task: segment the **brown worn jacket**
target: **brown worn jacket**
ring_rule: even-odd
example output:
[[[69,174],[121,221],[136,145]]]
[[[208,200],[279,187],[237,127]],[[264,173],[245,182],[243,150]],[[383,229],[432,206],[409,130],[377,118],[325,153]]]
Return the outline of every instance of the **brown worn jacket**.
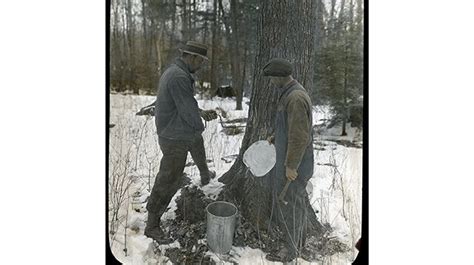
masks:
[[[312,119],[311,115],[312,105],[310,97],[306,91],[299,90],[295,90],[288,95],[286,104],[286,109],[288,120],[288,139],[287,154],[285,164],[288,168],[295,169],[299,167],[307,146],[309,145],[312,140],[311,133]]]

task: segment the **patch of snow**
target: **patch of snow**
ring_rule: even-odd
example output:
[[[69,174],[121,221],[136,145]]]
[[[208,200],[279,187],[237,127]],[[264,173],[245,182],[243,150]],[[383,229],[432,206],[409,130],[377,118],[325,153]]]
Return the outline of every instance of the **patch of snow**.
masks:
[[[128,220],[120,222],[112,249],[115,256],[125,264],[172,264],[167,258],[155,254],[155,246],[152,240],[143,235],[147,215],[145,205],[158,170],[162,154],[159,146],[153,117],[139,116],[134,115],[142,107],[148,105],[155,100],[155,96],[140,96],[116,94],[110,96],[110,122],[116,125],[110,132],[109,174],[124,174],[133,180],[129,191],[130,195],[138,192],[138,201],[125,201],[120,210],[120,215],[124,217],[128,206]],[[314,150],[315,160],[314,175],[310,181],[313,187],[311,202],[314,209],[318,211],[317,216],[321,221],[330,223],[334,229],[333,236],[353,247],[360,236],[361,228],[362,174],[362,149],[344,147],[328,140],[353,140],[361,133],[347,125],[347,136],[340,138],[341,127],[336,127],[324,132],[324,135],[315,135],[315,139],[322,148]],[[201,188],[199,171],[195,165],[184,168],[185,172],[191,180],[191,185],[200,187],[207,197],[215,199],[225,186],[216,180],[231,168],[235,158],[221,159],[239,154],[244,133],[229,136],[221,132],[222,127],[218,120],[208,121],[203,136],[207,158],[211,160],[209,168],[216,171],[216,177],[207,185]],[[233,247],[227,257],[219,257],[212,252],[208,252],[215,260],[226,264],[233,261],[239,264],[282,264],[266,261],[264,252],[259,249]],[[235,99],[214,98],[213,100],[198,99],[199,108],[208,109],[222,108],[227,114],[227,120],[247,117],[249,106],[242,103],[243,110],[235,111]],[[349,264],[357,251],[346,252],[324,258],[323,264]],[[332,117],[327,106],[313,108],[313,121],[315,125],[324,123]],[[169,210],[162,216],[163,221],[175,219],[176,199],[181,193],[180,189],[174,196],[169,205]],[[166,248],[180,247],[178,241],[170,245],[158,246],[162,254]],[[127,232],[127,257],[124,252],[125,236]],[[298,260],[298,264],[311,264],[302,260]],[[199,243],[205,243],[206,239],[200,239]],[[248,102],[249,98],[244,98],[243,102]],[[188,162],[193,160],[188,155]]]
[[[331,119],[332,117],[328,106],[313,106],[312,116],[313,120],[313,125],[320,125],[325,123]]]
[[[359,129],[353,127],[352,128],[350,123],[346,123],[346,131],[347,135],[345,136],[341,136],[342,129],[342,125],[337,125],[327,130],[326,134],[321,138],[328,140],[332,139],[337,140],[343,140],[354,141],[359,135],[361,133]]]
[[[175,210],[177,210],[177,207],[176,200],[181,194],[181,189],[179,189],[173,197],[169,205],[168,204],[169,209],[165,212],[161,218],[162,221],[168,220],[172,220],[176,217]]]
[[[209,184],[201,188],[206,197],[213,199],[216,199],[219,194],[225,185],[226,184],[220,183],[222,182],[217,181],[217,176],[215,179],[211,180]]]

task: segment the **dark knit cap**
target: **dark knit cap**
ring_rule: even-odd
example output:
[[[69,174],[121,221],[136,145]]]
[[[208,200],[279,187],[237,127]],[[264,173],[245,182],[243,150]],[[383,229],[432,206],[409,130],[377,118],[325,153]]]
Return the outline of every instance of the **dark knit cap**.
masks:
[[[263,68],[263,72],[264,76],[277,76],[281,77],[288,76],[292,74],[292,64],[288,61],[284,59],[280,58],[274,58],[269,61]]]

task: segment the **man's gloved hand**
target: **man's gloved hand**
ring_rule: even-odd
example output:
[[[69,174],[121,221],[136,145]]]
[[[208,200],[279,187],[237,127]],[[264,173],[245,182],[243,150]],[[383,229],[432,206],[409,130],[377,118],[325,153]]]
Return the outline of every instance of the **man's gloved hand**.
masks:
[[[217,118],[217,112],[214,110],[204,110],[202,111],[201,112],[201,117],[206,121],[208,121],[213,120]]]
[[[293,169],[286,167],[286,175],[288,180],[293,181],[297,178],[298,174],[296,169]]]

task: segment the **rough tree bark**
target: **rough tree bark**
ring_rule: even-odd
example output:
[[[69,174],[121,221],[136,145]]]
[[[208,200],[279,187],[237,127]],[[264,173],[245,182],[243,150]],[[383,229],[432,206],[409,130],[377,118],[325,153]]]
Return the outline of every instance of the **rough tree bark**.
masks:
[[[222,194],[225,199],[236,203],[244,217],[249,221],[261,229],[265,229],[270,226],[271,204],[271,198],[270,181],[273,171],[261,178],[254,178],[243,163],[242,158],[244,151],[255,141],[265,139],[273,131],[277,97],[276,89],[270,85],[268,78],[263,77],[261,70],[268,60],[275,57],[286,58],[294,64],[294,77],[311,93],[313,82],[313,72],[314,58],[313,51],[315,40],[315,22],[316,0],[299,0],[295,1],[286,0],[282,1],[262,1],[257,32],[258,50],[256,55],[248,122],[239,155],[231,169],[218,180],[226,184]],[[321,224],[317,220],[314,212],[310,207],[310,224],[309,231],[319,235],[323,232]]]

